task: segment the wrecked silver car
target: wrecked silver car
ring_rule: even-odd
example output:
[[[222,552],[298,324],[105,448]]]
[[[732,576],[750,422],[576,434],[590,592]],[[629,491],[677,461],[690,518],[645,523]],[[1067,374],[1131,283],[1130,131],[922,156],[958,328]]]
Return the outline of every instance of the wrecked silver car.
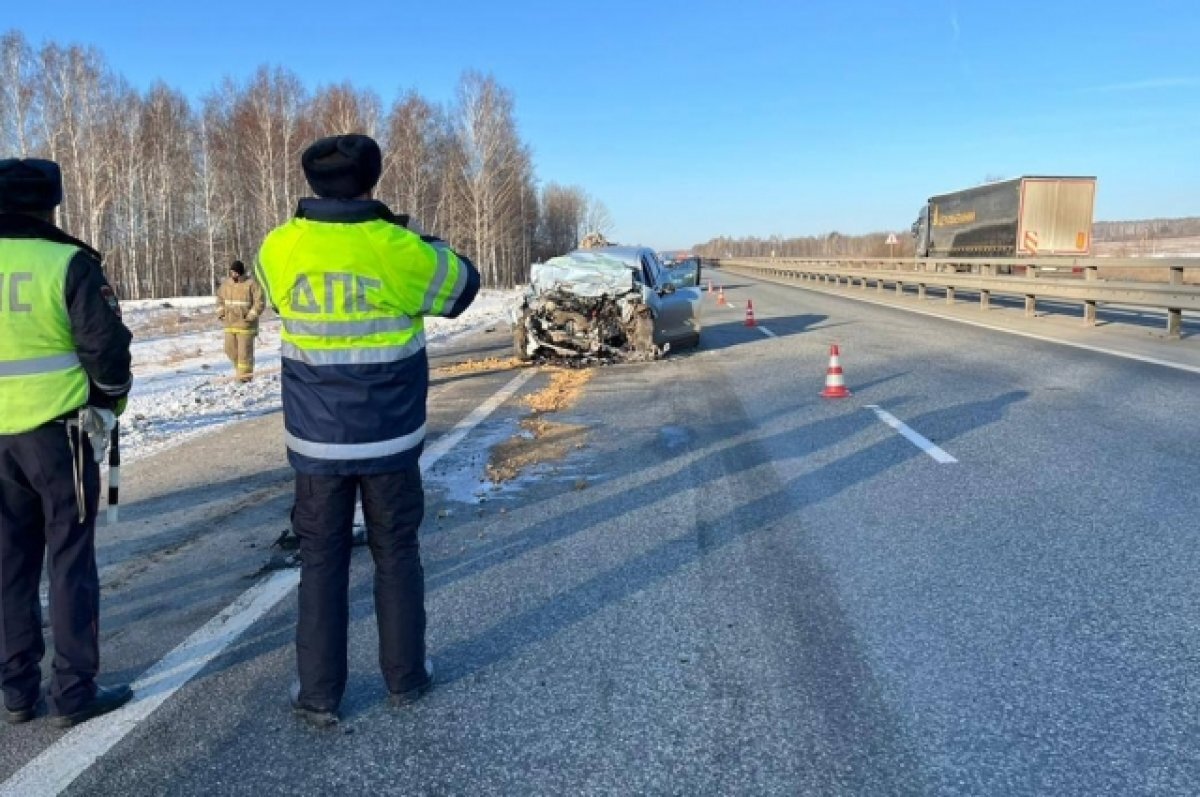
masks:
[[[655,359],[668,351],[699,345],[701,299],[699,268],[682,279],[673,279],[651,248],[610,246],[576,251],[532,266],[530,287],[513,313],[514,352],[518,359],[564,358],[581,363]]]

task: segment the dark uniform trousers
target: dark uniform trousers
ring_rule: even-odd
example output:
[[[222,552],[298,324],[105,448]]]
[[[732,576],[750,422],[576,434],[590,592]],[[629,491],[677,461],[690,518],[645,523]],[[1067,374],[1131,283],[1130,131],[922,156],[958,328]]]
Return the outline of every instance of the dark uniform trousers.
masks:
[[[40,663],[45,653],[39,585],[45,553],[49,552],[50,614],[55,651],[49,698],[52,710],[61,715],[77,712],[94,696],[99,663],[98,620],[100,589],[95,559],[94,530],[99,490],[99,470],[85,435],[83,478],[86,503],[85,522],[79,521],[72,466],[72,452],[65,425],[58,421],[18,435],[0,435],[0,675],[6,707],[16,709],[33,706],[39,695],[41,676]]]
[[[424,512],[424,494],[418,465],[404,471],[374,475],[326,476],[297,473],[293,525],[299,540],[301,563],[297,649],[301,704],[320,709],[336,710],[344,694],[347,678],[347,649],[349,614],[349,575],[355,502],[360,490],[369,548],[375,563],[374,598],[378,629],[380,666],[389,692],[403,692],[417,687],[425,681],[425,638],[424,579],[417,534]]]

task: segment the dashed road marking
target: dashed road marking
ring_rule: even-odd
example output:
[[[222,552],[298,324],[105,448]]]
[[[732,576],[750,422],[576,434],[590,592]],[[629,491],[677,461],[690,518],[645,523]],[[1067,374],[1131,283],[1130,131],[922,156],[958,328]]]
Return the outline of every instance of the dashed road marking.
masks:
[[[956,463],[958,460],[902,422],[897,418],[876,405],[866,405],[866,409],[872,409],[880,419],[927,454],[936,461],[943,464]]]

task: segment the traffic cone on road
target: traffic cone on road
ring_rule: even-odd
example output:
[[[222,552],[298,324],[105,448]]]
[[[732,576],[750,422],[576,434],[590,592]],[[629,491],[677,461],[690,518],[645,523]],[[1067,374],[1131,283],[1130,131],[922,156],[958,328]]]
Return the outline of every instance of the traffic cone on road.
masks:
[[[753,301],[748,298],[746,308],[746,316],[744,325],[748,327],[756,327],[756,322],[752,302]]]
[[[843,371],[840,364],[840,352],[837,344],[831,344],[830,359],[824,389],[820,394],[821,397],[830,398],[845,398],[851,395],[845,384]]]
[[[724,293],[724,290],[723,286],[719,286],[718,290],[717,305],[720,306],[726,306],[727,304]]]

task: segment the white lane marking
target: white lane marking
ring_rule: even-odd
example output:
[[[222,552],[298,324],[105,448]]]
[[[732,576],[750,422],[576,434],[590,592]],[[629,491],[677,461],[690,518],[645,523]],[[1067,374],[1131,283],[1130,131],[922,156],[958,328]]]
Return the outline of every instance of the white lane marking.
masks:
[[[866,405],[866,409],[872,409],[880,419],[931,457],[936,461],[945,464],[958,462],[955,458],[909,427],[892,415],[876,405]]]
[[[770,331],[767,327],[759,326],[756,328],[764,335],[771,338],[776,338],[777,336],[774,332]]]
[[[0,785],[0,797],[52,797],[59,794],[221,653],[255,622],[277,605],[299,582],[299,570],[287,570],[267,576],[233,601],[229,606],[143,674],[132,686],[136,697],[126,707],[78,726],[63,736]],[[531,368],[516,377],[426,449],[422,455],[421,466],[426,470],[448,453],[477,425],[485,419],[538,371]]]
[[[275,573],[256,584],[142,675],[132,686],[138,699],[123,709],[90,721],[71,730],[16,773],[0,787],[0,795],[15,797],[36,797],[57,795],[160,706],[248,628],[278,603],[298,582],[299,576],[294,570]]]
[[[439,438],[424,450],[421,461],[422,468],[428,468],[457,445],[471,430],[485,419],[538,372],[536,368],[529,368],[515,377],[504,387],[485,402],[474,410],[447,433]]]

